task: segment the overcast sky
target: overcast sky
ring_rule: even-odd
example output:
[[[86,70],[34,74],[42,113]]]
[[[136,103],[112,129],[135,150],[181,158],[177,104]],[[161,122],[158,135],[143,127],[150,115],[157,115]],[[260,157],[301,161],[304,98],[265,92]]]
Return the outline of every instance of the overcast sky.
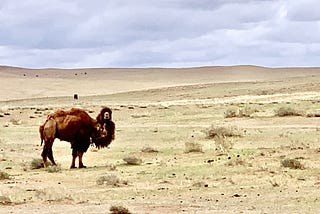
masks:
[[[0,65],[8,65],[35,68],[53,67],[64,68],[93,67],[188,67],[195,66],[251,64],[272,67],[299,66],[320,66],[320,0],[89,0],[0,0]]]

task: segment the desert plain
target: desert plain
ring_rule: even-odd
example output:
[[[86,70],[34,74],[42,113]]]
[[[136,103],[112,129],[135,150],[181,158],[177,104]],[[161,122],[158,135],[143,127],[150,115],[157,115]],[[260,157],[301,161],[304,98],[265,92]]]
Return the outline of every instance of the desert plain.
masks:
[[[267,68],[255,66],[228,66],[170,69],[159,68],[105,69],[84,68],[80,69],[30,69],[0,66],[0,213],[110,213],[110,206],[123,206],[134,213],[320,213],[320,68]],[[58,167],[35,167],[35,162],[40,159],[41,149],[38,128],[46,119],[47,114],[57,109],[83,108],[94,118],[104,105],[113,109],[113,120],[116,125],[116,138],[108,148],[99,150],[91,146],[84,156],[85,169],[69,169],[71,161],[70,143],[56,139],[53,148]],[[128,159],[139,160],[128,164]],[[74,94],[78,95],[80,99],[74,100]]]

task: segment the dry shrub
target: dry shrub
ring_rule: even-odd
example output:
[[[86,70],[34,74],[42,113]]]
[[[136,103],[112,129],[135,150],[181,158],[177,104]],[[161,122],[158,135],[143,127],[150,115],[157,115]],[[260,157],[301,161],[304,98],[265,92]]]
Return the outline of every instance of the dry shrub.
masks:
[[[270,178],[269,180],[270,184],[274,187],[279,187],[280,186],[280,182],[279,181],[275,181],[277,180],[275,179]]]
[[[290,107],[283,107],[279,108],[276,112],[276,116],[282,117],[291,116],[303,116],[303,113],[299,111],[297,111],[297,110]]]
[[[217,136],[226,137],[242,137],[242,133],[241,135],[239,128],[231,126],[230,127],[218,126],[212,125],[206,132],[208,138],[213,138]]]
[[[116,171],[116,165],[112,164],[108,165],[105,167],[110,171]]]
[[[5,172],[1,171],[0,172],[0,180],[5,180],[10,178],[9,174]]]
[[[22,121],[17,119],[11,119],[10,122],[11,123],[14,125],[21,125],[22,123]]]
[[[151,147],[150,147],[146,146],[148,147],[143,147],[141,150],[141,152],[146,153],[158,153],[159,151],[158,150]]]
[[[12,204],[12,202],[10,198],[6,196],[0,196],[0,205],[8,205]]]
[[[230,160],[224,164],[227,166],[245,166],[246,164],[244,160],[240,160],[236,159],[234,160]]]
[[[132,165],[141,165],[142,163],[142,159],[132,156],[128,156],[130,157],[126,157],[122,159],[127,163],[125,164]]]
[[[231,159],[226,162],[225,165],[228,166],[243,166],[252,167],[252,164],[247,162],[241,158],[234,158],[236,159]]]
[[[305,116],[310,117],[320,117],[320,112],[312,112],[310,113],[309,113]]]
[[[214,138],[215,143],[217,151],[218,150],[222,153],[226,153],[230,151],[233,147],[234,143],[233,143],[232,139],[228,139],[227,137],[219,135],[216,135]]]
[[[96,182],[98,185],[102,185],[104,184],[112,186],[116,186],[116,183],[117,185],[120,181],[120,179],[114,175],[103,175],[105,176],[101,176],[97,178]]]
[[[46,171],[50,173],[55,173],[63,171],[62,170],[61,166],[59,165],[52,165],[54,166],[50,166],[46,167]]]
[[[238,113],[238,110],[233,108],[231,109],[227,109],[224,113],[225,118],[232,118],[237,117]]]
[[[292,169],[305,169],[305,167],[301,162],[296,159],[291,159],[287,158],[281,161],[281,165],[284,167]]]
[[[97,178],[96,181],[97,185],[105,185],[115,187],[123,186],[128,184],[128,182],[127,181],[123,181],[119,179],[116,175],[110,174],[108,175],[104,175]]]
[[[130,116],[133,118],[147,118],[151,116],[150,113],[144,113],[142,114],[134,114]]]
[[[198,181],[200,182],[196,182],[192,184],[192,187],[202,188],[203,187],[209,187],[209,186],[206,182],[202,181]]]
[[[223,153],[229,152],[228,151],[232,148],[234,144],[232,139],[229,138],[234,137],[242,137],[242,135],[240,131],[237,127],[229,127],[217,126],[213,125],[206,131],[207,137],[207,138],[212,139],[214,139],[216,147],[216,149]]]
[[[251,117],[252,114],[258,112],[258,110],[252,108],[247,106],[246,106],[242,108],[236,109],[237,108],[233,108],[227,109],[225,113],[224,114],[225,118],[243,117]]]
[[[201,153],[203,152],[202,145],[198,143],[186,142],[185,145],[185,153],[199,152]]]
[[[43,160],[39,158],[35,159],[33,159],[30,164],[30,169],[39,169],[44,167]]]
[[[111,214],[130,214],[129,210],[126,208],[122,206],[116,205],[114,205],[110,207],[110,210]]]
[[[241,108],[239,110],[239,117],[251,117],[251,115],[259,111],[256,109],[254,109],[250,107],[246,106],[247,107]]]

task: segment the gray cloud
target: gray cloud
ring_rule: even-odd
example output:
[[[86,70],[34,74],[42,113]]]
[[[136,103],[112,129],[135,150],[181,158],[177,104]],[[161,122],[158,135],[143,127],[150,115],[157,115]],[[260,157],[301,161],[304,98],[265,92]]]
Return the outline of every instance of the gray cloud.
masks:
[[[317,10],[318,1],[314,0],[301,1],[297,0],[286,0],[282,1],[272,0],[168,0],[159,1],[153,0],[122,1],[112,0],[108,1],[98,0],[87,1],[83,0],[76,1],[48,0],[37,1],[33,0],[20,1],[16,0],[1,0],[0,5],[0,64],[31,67],[178,67],[213,65],[254,64],[265,66],[318,66],[320,53],[320,31],[319,22],[320,16]]]
[[[287,4],[287,14],[289,19],[293,21],[299,21],[306,22],[315,21],[319,21],[320,19],[319,6],[319,1],[313,0],[305,0],[301,1],[295,0]]]

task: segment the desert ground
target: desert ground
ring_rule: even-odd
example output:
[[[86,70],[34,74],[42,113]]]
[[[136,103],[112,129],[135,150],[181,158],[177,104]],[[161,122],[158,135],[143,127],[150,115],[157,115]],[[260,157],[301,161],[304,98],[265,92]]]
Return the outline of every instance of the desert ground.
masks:
[[[29,69],[0,66],[0,213],[64,213],[76,211],[80,213],[110,213],[110,206],[126,208],[132,213],[320,213],[320,68],[268,68],[253,66],[210,67],[171,69],[156,68],[130,69]],[[107,149],[98,150],[92,146],[84,156],[85,169],[69,169],[71,162],[70,143],[56,139],[53,148],[57,166],[37,167],[42,149],[38,129],[49,113],[57,109],[84,108],[94,118],[104,105],[113,109],[113,120],[116,125],[116,138]],[[79,94],[79,99],[73,100],[73,94]],[[127,159],[136,160],[128,163]]]

